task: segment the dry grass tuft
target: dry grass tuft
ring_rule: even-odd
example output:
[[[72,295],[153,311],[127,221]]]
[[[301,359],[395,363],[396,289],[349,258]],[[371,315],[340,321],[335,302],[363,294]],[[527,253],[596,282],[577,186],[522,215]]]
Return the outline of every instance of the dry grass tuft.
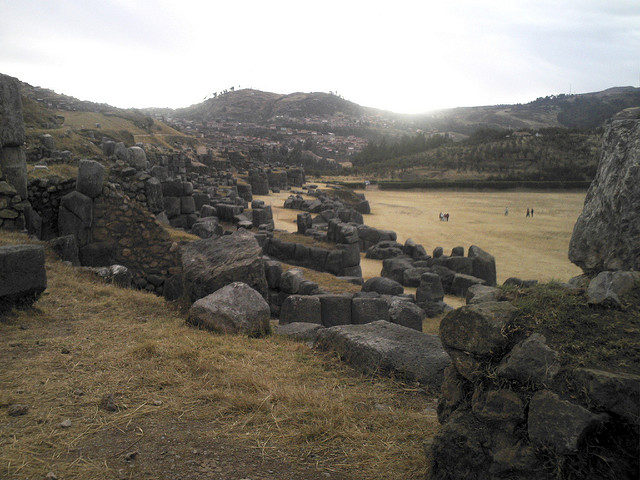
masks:
[[[281,262],[284,272],[293,268],[298,269],[302,271],[305,279],[312,281],[318,284],[321,289],[330,293],[355,293],[361,291],[361,286],[342,280],[331,274],[288,264]]]
[[[267,462],[275,459],[360,479],[400,479],[423,478],[427,466],[422,444],[433,435],[437,425],[432,400],[422,391],[387,379],[360,375],[334,358],[275,335],[262,340],[230,335],[217,335],[188,327],[179,312],[170,304],[151,294],[108,286],[54,260],[47,264],[49,286],[32,311],[16,313],[0,323],[0,478],[42,478],[51,470],[61,479],[121,478],[123,467],[126,478],[157,478],[158,472],[171,472],[171,478],[205,478],[203,457],[191,452],[232,444],[231,460],[245,450]],[[8,418],[5,408],[10,402],[29,405],[28,415]],[[113,394],[117,411],[105,411],[99,407],[104,394]],[[123,454],[139,449],[141,459],[131,466],[124,463]],[[24,236],[0,233],[0,244],[26,241]],[[176,451],[181,458],[169,464],[167,451]],[[64,417],[73,420],[70,429],[58,427]],[[240,456],[230,467],[243,462]]]

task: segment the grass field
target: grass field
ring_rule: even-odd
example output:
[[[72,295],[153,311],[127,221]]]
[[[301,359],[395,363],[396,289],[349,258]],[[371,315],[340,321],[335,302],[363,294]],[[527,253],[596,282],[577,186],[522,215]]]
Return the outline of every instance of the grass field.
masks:
[[[442,246],[448,254],[452,247],[460,245],[466,249],[471,245],[477,245],[496,256],[498,280],[502,281],[512,276],[528,279],[548,280],[552,279],[565,280],[581,273],[580,269],[568,261],[567,253],[571,233],[584,201],[585,192],[471,191],[435,191],[431,190],[387,191],[372,189],[363,191],[371,205],[372,215],[365,215],[365,223],[372,226],[396,231],[400,242],[410,238],[424,245],[428,252],[437,246]],[[260,198],[273,206],[276,227],[292,231],[296,229],[295,221],[298,211],[282,209],[282,204],[288,196],[287,191]],[[382,262],[363,259],[362,264],[364,277],[379,276]],[[438,216],[440,211],[450,213],[450,222],[440,222]],[[535,214],[533,218],[525,218],[526,208],[534,208]],[[503,215],[507,206],[510,212],[508,216]]]
[[[391,480],[424,479],[427,467],[424,445],[437,429],[434,397],[421,388],[380,377],[362,375],[340,362],[334,355],[318,353],[309,347],[274,335],[259,340],[240,335],[219,335],[186,326],[183,313],[153,294],[109,286],[84,272],[55,260],[49,253],[47,263],[48,288],[32,310],[11,315],[0,322],[0,479],[44,478],[51,471],[59,479],[222,479]],[[25,235],[0,232],[0,245],[30,242]],[[29,411],[23,416],[8,416],[8,407],[15,404],[27,405]],[[115,401],[114,412],[101,408],[103,396],[111,394]]]

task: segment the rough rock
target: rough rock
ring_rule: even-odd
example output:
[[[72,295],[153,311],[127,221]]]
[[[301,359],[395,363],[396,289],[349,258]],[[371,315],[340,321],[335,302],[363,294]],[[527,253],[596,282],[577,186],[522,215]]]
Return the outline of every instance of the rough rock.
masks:
[[[223,228],[219,224],[218,217],[205,217],[197,221],[191,228],[191,232],[203,239],[223,235]]]
[[[510,353],[502,360],[497,369],[497,375],[502,378],[519,382],[523,385],[539,385],[549,384],[555,375],[558,373],[560,365],[558,353],[546,345],[546,339],[540,334],[535,333],[530,336],[518,344],[514,346]]]
[[[297,323],[301,322],[322,325],[321,306],[320,300],[317,296],[301,295],[289,295],[283,301],[280,312],[280,324]]]
[[[473,245],[469,248],[468,257],[472,259],[472,276],[485,280],[486,284],[490,286],[496,286],[496,268],[495,257],[477,246]]]
[[[403,286],[399,283],[389,278],[381,277],[374,277],[365,281],[362,287],[362,291],[367,292],[376,292],[382,294],[391,295],[395,295],[402,294],[404,290]]]
[[[76,183],[76,190],[90,198],[94,198],[102,194],[102,189],[106,171],[104,166],[98,162],[93,160],[84,159],[79,162],[77,182]]]
[[[382,298],[354,298],[352,301],[352,307],[351,320],[353,324],[363,324],[381,320],[389,321],[389,304]]]
[[[231,234],[216,238],[211,238],[193,241],[183,246],[181,250],[184,292],[190,301],[195,301],[212,293],[230,283],[241,281],[253,288],[266,298],[267,292],[267,286],[261,249],[253,235],[245,231],[238,231]]]
[[[547,390],[537,392],[531,399],[529,407],[528,420],[528,433],[532,442],[539,445],[547,446],[562,454],[573,453],[577,452],[584,438],[592,429],[596,428],[606,420],[606,415],[595,414],[580,406],[561,399],[557,394]]]
[[[205,297],[199,299],[191,306],[187,320],[190,324],[221,333],[242,333],[252,336],[262,336],[268,334],[270,330],[270,311],[269,306],[259,292],[242,282],[233,282]]]
[[[22,112],[22,104],[21,97],[17,80],[6,75],[0,74],[0,148],[5,147],[18,147],[25,143],[25,131]]]
[[[92,222],[92,202],[90,198],[77,191],[73,191],[62,197],[59,210],[58,219],[58,229],[61,236],[70,235],[74,235],[78,242],[79,246],[85,246],[89,241],[89,235]]]
[[[420,283],[416,291],[416,302],[419,304],[424,304],[438,302],[442,301],[444,297],[444,292],[440,278],[437,274],[431,273],[424,273],[421,277]]]
[[[365,372],[390,372],[411,381],[415,381],[433,388],[439,388],[442,381],[445,368],[450,364],[450,360],[437,336],[420,333],[408,328],[385,321],[378,321],[361,325],[344,325],[319,330],[316,345],[321,348],[334,350],[345,360]]]
[[[68,261],[75,266],[80,266],[79,252],[75,236],[71,235],[67,235],[65,236],[59,237],[49,240],[49,244],[51,248],[58,256],[63,261]]]
[[[0,172],[7,182],[15,188],[17,192],[23,199],[27,199],[27,173],[25,152],[22,147],[0,147]]]
[[[425,312],[416,304],[410,301],[396,297],[393,297],[389,303],[389,317],[391,322],[396,324],[422,332],[423,319],[425,318]]]
[[[574,227],[569,247],[569,259],[587,273],[595,273],[606,270],[640,270],[640,199],[640,120],[613,120],[606,125],[603,137],[602,151],[597,173],[587,193],[582,211]]]
[[[635,288],[640,287],[640,272],[624,271],[603,271],[590,281],[587,290],[588,303],[592,305],[599,305],[619,308],[623,305],[620,297],[628,293]]]
[[[279,288],[282,292],[290,294],[295,294],[299,292],[300,285],[304,278],[302,271],[294,268],[286,271],[282,273],[280,279],[279,284]]]
[[[347,325],[351,323],[351,297],[347,295],[335,294],[325,294],[317,296],[319,297],[321,304],[321,313],[322,325],[326,327],[330,327],[338,325]]]
[[[502,297],[502,291],[498,288],[484,285],[480,284],[475,284],[467,289],[466,300],[467,305],[471,305],[475,304],[482,303],[489,301],[499,301]]]
[[[485,284],[485,280],[469,275],[464,274],[460,273],[456,273],[453,279],[451,286],[451,290],[453,294],[460,296],[465,297],[468,289],[470,287],[477,284]]]
[[[440,323],[440,336],[445,347],[456,349],[483,357],[490,357],[503,354],[510,344],[510,340],[504,333],[505,328],[510,324],[517,309],[508,302],[488,302],[475,305],[461,307],[447,314]]]
[[[45,253],[42,245],[11,245],[0,247],[0,312],[9,309],[14,306],[21,308],[31,306],[46,288],[47,284],[45,265]]]
[[[276,334],[286,336],[295,340],[306,342],[316,342],[318,331],[323,328],[320,324],[314,323],[295,322],[276,326]]]
[[[148,164],[146,154],[142,148],[137,146],[133,146],[128,149],[129,151],[128,160],[130,165],[134,168],[138,170],[143,170],[147,168]]]

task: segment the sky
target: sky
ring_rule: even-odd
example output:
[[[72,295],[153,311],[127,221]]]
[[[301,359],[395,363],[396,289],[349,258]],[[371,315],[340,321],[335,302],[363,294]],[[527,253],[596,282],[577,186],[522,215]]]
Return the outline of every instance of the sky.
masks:
[[[124,107],[182,107],[197,103],[216,92],[232,86],[284,93],[300,91],[334,91],[358,104],[403,113],[419,113],[448,107],[527,102],[549,94],[590,92],[623,85],[640,86],[640,0],[484,0],[414,1],[340,0],[306,1],[272,0],[180,1],[92,0],[0,0],[0,71],[26,82],[83,99]]]

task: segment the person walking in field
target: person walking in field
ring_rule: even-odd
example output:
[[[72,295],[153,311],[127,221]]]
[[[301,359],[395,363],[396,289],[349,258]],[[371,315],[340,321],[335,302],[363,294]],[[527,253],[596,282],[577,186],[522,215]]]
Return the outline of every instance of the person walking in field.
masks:
[[[534,210],[532,207],[531,209],[531,216],[532,218],[534,214]]]
[[[530,216],[530,210],[531,209],[527,208],[526,215],[527,218],[531,217]]]
[[[509,212],[509,207],[507,206],[505,210],[505,211],[504,215],[507,216],[508,216]]]
[[[442,221],[443,221],[444,217],[444,216],[443,212],[440,212],[439,216],[439,220]]]

